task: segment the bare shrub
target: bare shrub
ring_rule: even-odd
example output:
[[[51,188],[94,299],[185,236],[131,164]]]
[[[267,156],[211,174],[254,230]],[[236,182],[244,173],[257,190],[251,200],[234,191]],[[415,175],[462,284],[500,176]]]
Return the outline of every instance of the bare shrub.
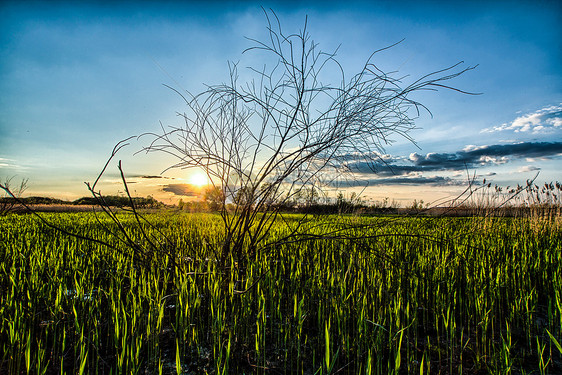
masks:
[[[268,231],[275,220],[282,216],[280,209],[287,202],[312,191],[320,191],[338,181],[355,178],[358,164],[373,170],[382,162],[380,155],[395,136],[407,138],[423,105],[412,98],[412,94],[423,90],[454,89],[447,82],[475,67],[460,68],[461,63],[430,73],[406,83],[403,77],[382,71],[375,63],[376,56],[393,46],[373,52],[358,73],[348,77],[336,58],[336,52],[324,52],[309,36],[306,20],[300,33],[287,34],[283,31],[279,20],[273,12],[266,12],[268,38],[264,41],[250,39],[254,45],[243,52],[260,54],[264,61],[274,61],[274,65],[250,67],[251,80],[239,82],[238,64],[229,64],[230,79],[228,83],[208,86],[202,93],[194,94],[173,89],[184,99],[186,110],[180,114],[184,124],[162,129],[161,133],[144,134],[153,140],[144,151],[165,153],[175,156],[178,162],[168,168],[197,168],[206,172],[220,200],[212,200],[223,221],[222,248],[216,249],[215,256],[222,265],[233,258],[238,265],[264,248]],[[300,226],[295,225],[292,235],[298,234]]]
[[[28,184],[28,179],[22,179],[19,185],[12,187],[12,182],[15,177],[6,177],[2,183],[0,183],[0,187],[3,191],[0,197],[0,216],[8,213],[13,211],[19,206],[18,199],[22,197],[23,193],[27,190]]]

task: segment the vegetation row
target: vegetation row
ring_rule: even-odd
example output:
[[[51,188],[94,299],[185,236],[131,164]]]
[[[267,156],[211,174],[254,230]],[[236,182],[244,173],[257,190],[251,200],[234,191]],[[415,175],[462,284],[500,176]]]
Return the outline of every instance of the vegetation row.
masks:
[[[0,353],[0,372],[50,374],[184,373],[381,374],[395,373],[452,374],[500,373],[553,374],[562,372],[562,233],[559,218],[427,218],[324,216],[306,223],[319,237],[280,241],[302,217],[296,214],[274,224],[266,242],[274,244],[246,259],[243,269],[234,262],[218,266],[213,252],[220,239],[222,220],[215,214],[160,213],[147,215],[153,225],[139,226],[130,212],[117,214],[130,237],[139,241],[147,238],[140,231],[159,232],[166,237],[167,252],[142,259],[111,234],[116,224],[93,213],[44,214],[47,221],[67,230],[103,240],[114,248],[69,236],[45,225],[31,215],[7,215],[0,218]]]

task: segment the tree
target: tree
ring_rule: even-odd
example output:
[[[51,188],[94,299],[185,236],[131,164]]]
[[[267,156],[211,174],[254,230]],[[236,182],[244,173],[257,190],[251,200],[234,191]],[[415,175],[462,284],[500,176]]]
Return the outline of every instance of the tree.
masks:
[[[273,221],[280,216],[279,206],[310,186],[318,188],[332,184],[336,179],[354,177],[353,163],[362,163],[374,170],[380,160],[379,156],[395,135],[409,138],[408,132],[414,127],[414,119],[425,106],[412,98],[412,94],[421,90],[454,89],[445,83],[475,67],[460,68],[460,63],[423,76],[406,85],[396,74],[384,72],[375,65],[375,57],[392,46],[373,52],[359,72],[348,79],[336,58],[336,52],[326,54],[310,37],[305,19],[304,28],[298,33],[286,35],[275,12],[265,12],[268,34],[267,41],[249,40],[254,44],[243,53],[257,53],[267,61],[272,57],[276,62],[271,66],[248,68],[253,79],[240,83],[237,64],[229,63],[230,82],[211,86],[198,94],[185,93],[174,89],[185,101],[182,125],[149,134],[153,138],[146,151],[172,153],[179,161],[169,168],[199,168],[205,170],[216,189],[223,192],[225,200],[237,201],[234,210],[227,210],[224,204],[219,209],[223,221],[222,248],[217,250],[218,261],[223,263],[232,258],[242,265],[244,258],[267,246],[263,242]],[[326,78],[334,78],[334,71],[339,81],[329,84]]]
[[[223,191],[219,187],[215,186],[211,186],[205,189],[204,195],[204,199],[208,206],[211,211],[219,211],[225,207],[225,197]]]

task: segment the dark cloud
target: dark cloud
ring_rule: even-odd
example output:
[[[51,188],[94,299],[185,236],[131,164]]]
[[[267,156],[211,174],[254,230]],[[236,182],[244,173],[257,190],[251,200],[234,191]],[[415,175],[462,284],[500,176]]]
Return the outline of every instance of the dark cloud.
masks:
[[[502,156],[525,157],[551,157],[562,153],[562,142],[522,142],[522,143],[503,145],[492,145],[479,147],[468,151],[464,151],[467,155],[476,156]]]
[[[353,172],[366,173],[375,173],[380,176],[391,176],[404,175],[409,173],[416,172],[420,171],[420,168],[413,165],[409,165],[391,164],[359,162],[349,163],[348,166]]]
[[[181,196],[198,196],[200,192],[198,189],[191,185],[187,184],[169,184],[162,187],[162,191],[166,192],[170,192],[176,195]]]
[[[432,172],[437,171],[460,170],[467,168],[471,168],[493,164],[502,164],[507,162],[512,158],[524,158],[551,157],[562,154],[562,142],[525,142],[515,144],[478,146],[470,146],[463,150],[452,153],[429,153],[424,156],[417,153],[412,153],[409,158],[410,164],[403,165],[399,164],[369,163],[361,162],[350,163],[349,166],[353,171],[363,173],[376,173],[381,176],[404,175],[415,172]]]
[[[174,178],[173,177],[169,177],[154,175],[134,174],[128,174],[126,175],[127,181],[129,184],[129,179],[135,178],[136,179],[169,179],[173,180]],[[122,179],[121,178],[121,174],[116,172],[108,172],[104,174],[105,177],[116,178]]]
[[[173,180],[176,178],[172,177],[169,177],[157,175],[136,175],[135,178],[148,179],[160,179]]]
[[[333,185],[339,188],[345,187],[364,186],[391,185],[436,185],[440,186],[447,185],[459,185],[460,183],[448,177],[435,176],[431,177],[413,176],[411,177],[406,177],[384,178],[360,180],[352,180],[340,181],[336,184],[335,182]]]

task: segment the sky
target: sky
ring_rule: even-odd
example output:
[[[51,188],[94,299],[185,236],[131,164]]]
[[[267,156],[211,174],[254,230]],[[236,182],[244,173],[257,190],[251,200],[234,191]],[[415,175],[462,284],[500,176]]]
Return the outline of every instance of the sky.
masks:
[[[410,135],[415,143],[398,136],[384,149],[383,159],[376,173],[357,162],[358,181],[344,191],[356,190],[369,199],[392,198],[404,204],[416,198],[429,202],[454,196],[466,187],[468,176],[503,186],[523,184],[538,173],[537,182],[562,181],[562,2],[552,1],[393,2],[389,1],[339,2],[150,2],[55,2],[0,1],[0,180],[28,178],[27,196],[46,196],[70,200],[89,195],[84,182],[94,182],[118,141],[165,127],[182,125],[176,113],[184,111],[182,98],[170,88],[197,93],[209,85],[227,81],[229,60],[244,68],[253,58],[241,52],[252,45],[248,38],[260,39],[266,37],[266,21],[262,7],[276,11],[285,32],[300,32],[307,16],[307,30],[323,51],[334,51],[339,46],[337,58],[347,74],[356,74],[373,51],[403,41],[375,57],[375,62],[380,69],[413,79],[463,61],[462,67],[478,66],[450,82],[456,88],[480,95],[468,95],[450,90],[420,92],[414,97],[432,111],[420,114]],[[146,144],[146,139],[133,138],[110,165],[102,185],[102,193],[111,194],[123,190],[116,165],[120,159],[134,195],[150,195],[167,202],[196,198],[197,193],[187,185],[194,182],[193,170],[164,170],[175,162],[164,155],[138,153]]]

